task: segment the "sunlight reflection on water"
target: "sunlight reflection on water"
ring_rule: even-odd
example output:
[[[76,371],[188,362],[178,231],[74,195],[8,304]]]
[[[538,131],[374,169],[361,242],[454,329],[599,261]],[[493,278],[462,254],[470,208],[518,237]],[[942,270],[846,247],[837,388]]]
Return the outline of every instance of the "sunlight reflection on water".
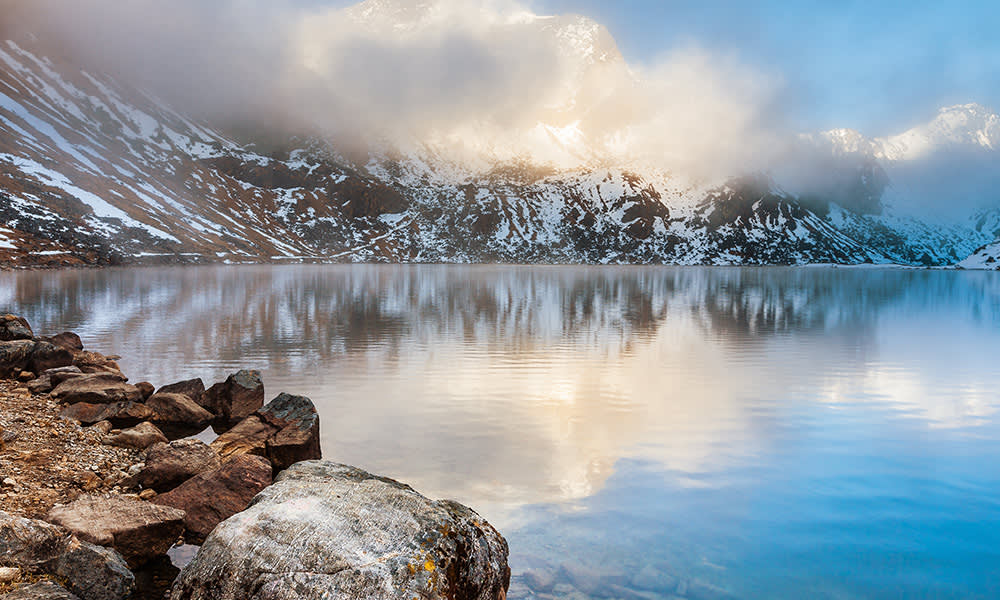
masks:
[[[354,266],[312,267],[169,268],[0,274],[0,302],[30,319],[38,331],[75,330],[94,349],[123,355],[122,366],[133,379],[163,383],[200,375],[208,384],[239,368],[261,368],[270,396],[286,390],[312,397],[322,413],[324,455],[406,481],[429,496],[454,498],[476,508],[509,536],[515,577],[511,597],[872,598],[997,598],[1000,593],[993,571],[1000,562],[1000,470],[993,468],[999,449],[1000,278],[990,273],[873,269],[721,269],[677,268]]]

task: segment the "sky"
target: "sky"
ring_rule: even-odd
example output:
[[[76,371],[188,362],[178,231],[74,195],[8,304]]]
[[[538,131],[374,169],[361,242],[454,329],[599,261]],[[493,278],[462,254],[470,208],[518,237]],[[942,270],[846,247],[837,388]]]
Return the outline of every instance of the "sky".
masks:
[[[1000,3],[993,0],[799,0],[696,0],[533,0],[528,3],[539,14],[575,13],[590,16],[610,29],[629,63],[648,64],[675,50],[696,47],[721,52],[784,81],[784,93],[796,96],[791,117],[804,131],[848,127],[876,136],[894,134],[932,118],[939,107],[976,102],[1000,111]],[[344,0],[294,0],[305,6],[344,6],[354,3]]]

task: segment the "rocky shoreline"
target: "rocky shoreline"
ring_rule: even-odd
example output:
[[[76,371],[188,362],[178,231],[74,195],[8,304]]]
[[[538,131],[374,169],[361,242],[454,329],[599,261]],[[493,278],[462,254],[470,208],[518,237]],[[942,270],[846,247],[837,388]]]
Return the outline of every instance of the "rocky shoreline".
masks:
[[[502,600],[510,583],[506,540],[473,511],[455,503],[430,501],[407,486],[345,465],[321,461],[319,415],[309,398],[282,393],[266,404],[260,372],[245,370],[206,388],[200,378],[156,387],[149,382],[130,383],[113,357],[86,350],[79,336],[69,332],[38,338],[24,319],[7,314],[0,317],[0,597],[95,600],[227,598],[240,599],[395,597]],[[184,544],[202,547],[180,575],[166,553]]]

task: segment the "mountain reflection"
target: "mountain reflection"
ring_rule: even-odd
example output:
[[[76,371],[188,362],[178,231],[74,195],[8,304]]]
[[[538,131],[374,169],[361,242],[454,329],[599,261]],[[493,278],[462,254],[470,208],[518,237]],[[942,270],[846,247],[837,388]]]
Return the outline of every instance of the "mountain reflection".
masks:
[[[325,455],[401,478],[429,494],[452,496],[476,506],[504,507],[585,498],[601,487],[622,457],[653,461],[697,486],[706,483],[699,476],[751,458],[775,444],[787,414],[848,402],[873,402],[911,412],[935,426],[973,426],[995,411],[995,402],[977,372],[995,356],[1000,309],[1000,288],[992,274],[875,269],[752,269],[549,267],[260,266],[0,273],[0,299],[4,307],[27,316],[39,332],[77,330],[91,348],[122,355],[126,374],[158,384],[194,376],[216,381],[237,368],[261,368],[270,394],[285,390],[312,396],[322,412]],[[992,330],[979,349],[967,347],[964,330]],[[923,331],[922,317],[951,324],[947,331]]]

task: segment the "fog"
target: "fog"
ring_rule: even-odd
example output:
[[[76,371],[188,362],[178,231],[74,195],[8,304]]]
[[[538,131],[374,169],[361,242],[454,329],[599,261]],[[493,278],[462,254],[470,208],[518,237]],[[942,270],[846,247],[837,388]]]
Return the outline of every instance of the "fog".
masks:
[[[538,17],[524,4],[505,0],[372,0],[346,9],[259,0],[177,0],[167,3],[145,0],[6,0],[3,18],[37,34],[43,44],[56,45],[92,69],[105,70],[217,125],[260,135],[321,134],[340,146],[358,142],[399,147],[432,143],[436,151],[461,159],[487,155],[491,159],[529,158],[569,168],[582,161],[638,162],[661,168],[709,175],[760,166],[783,136],[780,77],[693,46],[641,66],[626,64],[609,33],[594,23],[573,17]]]

